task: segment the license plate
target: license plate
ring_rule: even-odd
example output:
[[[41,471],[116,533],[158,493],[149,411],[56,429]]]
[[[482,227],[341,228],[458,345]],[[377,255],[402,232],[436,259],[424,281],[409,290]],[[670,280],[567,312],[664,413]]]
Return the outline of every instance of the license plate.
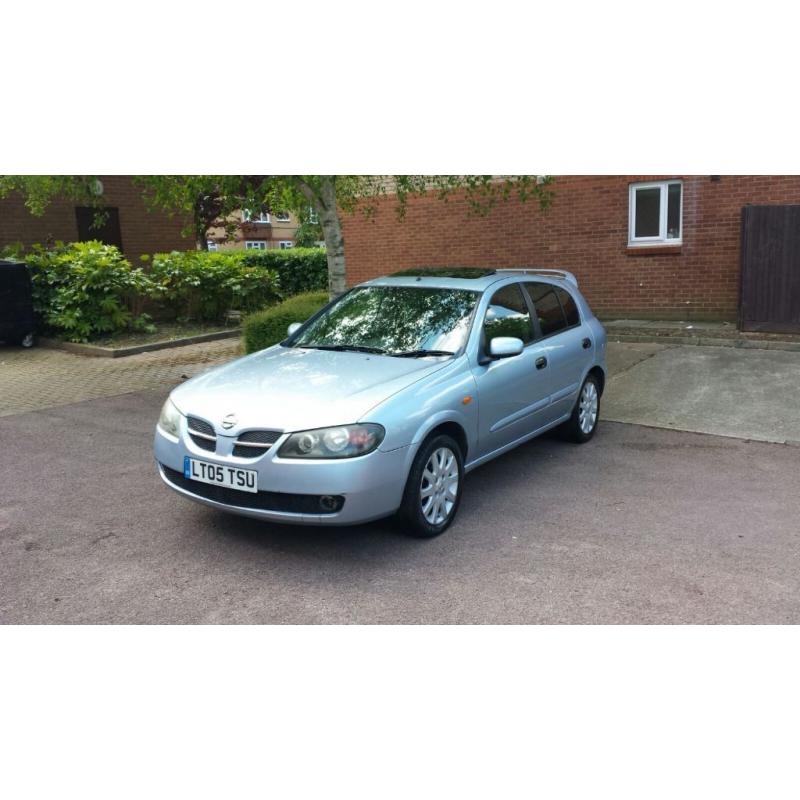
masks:
[[[257,493],[257,471],[209,463],[185,455],[184,460],[184,477],[195,481],[253,493]]]

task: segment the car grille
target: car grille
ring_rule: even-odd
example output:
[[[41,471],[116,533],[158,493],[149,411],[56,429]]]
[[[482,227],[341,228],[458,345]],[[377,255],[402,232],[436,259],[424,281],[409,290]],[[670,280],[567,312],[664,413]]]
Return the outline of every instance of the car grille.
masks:
[[[168,481],[175,486],[199,497],[227,505],[256,510],[314,514],[326,514],[335,513],[343,507],[345,498],[341,496],[326,496],[260,491],[256,493],[249,493],[223,487],[206,484],[188,479],[181,473],[162,464],[162,469]],[[323,508],[322,501],[325,496],[327,507]]]
[[[192,417],[188,417],[189,436],[198,447],[213,453],[216,449],[216,436],[213,428],[207,421]]]
[[[281,432],[277,431],[261,430],[243,432],[238,438],[232,451],[234,456],[245,458],[256,458],[266,453],[281,436]]]

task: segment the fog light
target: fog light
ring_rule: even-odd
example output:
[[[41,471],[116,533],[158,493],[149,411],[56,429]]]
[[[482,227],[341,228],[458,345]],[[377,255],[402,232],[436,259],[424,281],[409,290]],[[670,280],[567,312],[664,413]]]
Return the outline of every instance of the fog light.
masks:
[[[341,498],[334,496],[326,495],[320,497],[320,505],[323,511],[328,512],[333,512],[338,511],[341,507]]]

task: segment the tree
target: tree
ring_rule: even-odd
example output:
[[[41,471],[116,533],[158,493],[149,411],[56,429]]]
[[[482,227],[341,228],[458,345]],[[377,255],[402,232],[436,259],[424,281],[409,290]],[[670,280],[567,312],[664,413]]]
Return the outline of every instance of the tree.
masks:
[[[299,225],[294,234],[295,247],[313,247],[323,240],[323,234],[316,211],[309,206],[297,213]]]
[[[58,196],[85,202],[89,205],[101,206],[102,187],[95,176],[50,176],[34,175],[32,176],[0,176],[0,200],[13,192],[17,192],[21,195],[26,206],[33,216],[41,216],[51,201]]]
[[[139,176],[134,179],[143,189],[145,201],[150,208],[162,210],[170,215],[181,214],[189,220],[183,234],[194,237],[199,249],[208,250],[208,231],[214,227],[224,228],[227,238],[232,238],[239,224],[235,214],[243,209],[256,210],[263,205],[261,197],[265,190],[262,176]]]
[[[240,209],[261,210],[267,212],[290,210],[301,216],[311,208],[316,212],[326,246],[330,296],[337,296],[346,290],[345,250],[340,213],[361,212],[369,216],[374,213],[381,198],[392,195],[396,198],[396,210],[400,218],[404,215],[409,198],[432,192],[444,202],[455,193],[464,193],[472,212],[485,215],[496,203],[515,196],[521,201],[536,200],[543,209],[552,201],[551,179],[546,176],[435,175],[363,176],[318,175],[314,176],[268,175],[264,176],[144,176],[137,178],[149,205],[171,214],[184,213],[191,219],[189,225],[199,246],[207,250],[207,234],[210,227],[221,224],[230,236],[237,225],[231,214]],[[21,191],[31,212],[41,214],[49,201],[58,194],[93,198],[94,204],[100,206],[103,199],[93,189],[97,181],[92,176],[0,176],[0,199],[11,190]]]

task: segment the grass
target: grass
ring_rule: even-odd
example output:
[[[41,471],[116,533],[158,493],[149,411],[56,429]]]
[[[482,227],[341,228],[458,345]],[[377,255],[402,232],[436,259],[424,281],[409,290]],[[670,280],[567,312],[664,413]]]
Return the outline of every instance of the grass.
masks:
[[[124,331],[90,341],[90,344],[103,347],[114,348],[122,348],[157,342],[168,341],[205,334],[219,332],[233,329],[237,327],[234,323],[226,325],[218,323],[158,323],[156,332],[152,333]]]

